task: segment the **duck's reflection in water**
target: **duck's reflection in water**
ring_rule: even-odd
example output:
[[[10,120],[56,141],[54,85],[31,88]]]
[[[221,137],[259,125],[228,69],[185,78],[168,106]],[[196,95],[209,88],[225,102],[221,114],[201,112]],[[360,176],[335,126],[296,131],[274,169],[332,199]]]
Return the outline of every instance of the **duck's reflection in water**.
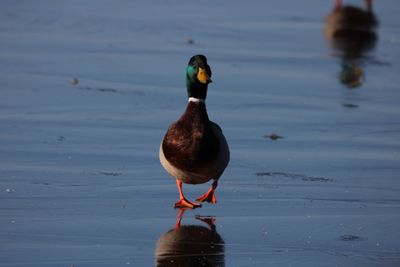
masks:
[[[181,209],[178,215],[178,218],[174,228],[163,234],[157,242],[155,255],[156,257],[156,266],[160,267],[175,266],[173,267],[206,266],[204,267],[213,266],[225,266],[224,255],[224,242],[220,235],[216,231],[215,222],[215,218],[209,217],[196,216],[196,220],[203,221],[204,225],[185,225],[181,224],[182,216],[185,209]]]
[[[356,88],[362,85],[365,78],[365,73],[363,69],[365,54],[374,48],[377,40],[376,28],[378,25],[378,21],[373,11],[372,0],[365,0],[365,9],[349,5],[343,5],[342,0],[336,0],[335,6],[331,13],[327,16],[324,32],[325,37],[330,44],[339,54],[342,59],[342,68],[339,77],[340,82],[348,88]]]

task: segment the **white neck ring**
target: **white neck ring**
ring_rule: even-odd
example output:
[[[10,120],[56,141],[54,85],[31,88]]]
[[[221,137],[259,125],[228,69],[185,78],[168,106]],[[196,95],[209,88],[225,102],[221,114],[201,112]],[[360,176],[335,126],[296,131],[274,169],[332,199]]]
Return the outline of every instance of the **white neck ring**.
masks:
[[[189,97],[188,102],[201,103],[205,103],[205,100],[203,99],[201,99],[193,97]]]

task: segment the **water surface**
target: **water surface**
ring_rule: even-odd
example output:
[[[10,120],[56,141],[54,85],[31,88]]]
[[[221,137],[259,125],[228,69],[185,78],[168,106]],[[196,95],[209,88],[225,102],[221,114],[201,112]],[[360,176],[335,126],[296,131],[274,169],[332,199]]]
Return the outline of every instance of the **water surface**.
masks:
[[[363,71],[362,84],[352,89],[340,80],[344,57],[324,36],[325,18],[333,9],[335,1],[282,1],[271,3],[264,1],[124,1],[60,1],[56,2],[40,1],[2,1],[0,5],[0,200],[0,266],[157,266],[157,242],[175,227],[179,211],[171,208],[178,197],[175,184],[158,163],[158,147],[168,125],[182,113],[186,104],[184,72],[188,59],[194,54],[203,53],[207,56],[213,71],[213,82],[209,89],[207,104],[210,117],[221,125],[231,147],[231,162],[221,179],[217,192],[218,204],[184,212],[181,227],[193,230],[193,242],[203,242],[195,235],[202,231],[209,234],[208,242],[217,248],[205,256],[217,258],[215,266],[396,266],[400,264],[400,133],[399,78],[400,6],[397,1],[375,1],[373,11],[379,22],[374,48],[362,52],[357,61]],[[205,192],[207,185],[183,187],[189,198],[194,198]],[[213,227],[197,218],[214,218]],[[363,1],[345,1],[363,7]],[[273,134],[283,138],[271,140]]]

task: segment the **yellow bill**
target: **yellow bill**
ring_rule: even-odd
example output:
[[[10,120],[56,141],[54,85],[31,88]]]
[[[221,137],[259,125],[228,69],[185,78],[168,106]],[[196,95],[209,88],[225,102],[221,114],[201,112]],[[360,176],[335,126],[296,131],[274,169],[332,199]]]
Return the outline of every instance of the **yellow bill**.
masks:
[[[209,76],[206,70],[202,68],[199,68],[199,70],[197,74],[197,79],[202,83],[210,83],[212,81]]]

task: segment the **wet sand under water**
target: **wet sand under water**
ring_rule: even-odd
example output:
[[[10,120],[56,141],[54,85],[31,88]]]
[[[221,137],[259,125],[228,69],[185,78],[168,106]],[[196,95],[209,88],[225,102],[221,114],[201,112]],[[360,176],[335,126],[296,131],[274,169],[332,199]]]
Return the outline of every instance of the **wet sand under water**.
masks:
[[[351,90],[339,79],[343,63],[340,52],[334,51],[323,35],[324,19],[332,10],[334,1],[282,1],[275,3],[232,1],[212,2],[164,1],[59,1],[55,4],[40,0],[29,2],[2,1],[0,5],[0,213],[0,266],[185,266],[311,266],[400,266],[400,101],[399,78],[400,6],[397,1],[374,2],[374,11],[379,23],[375,47],[357,59],[363,71],[362,85]],[[179,196],[175,184],[158,162],[158,150],[161,139],[169,124],[181,114],[186,104],[186,93],[183,73],[190,55],[205,53],[214,73],[207,100],[209,116],[222,127],[231,149],[231,161],[217,188],[217,205],[206,204],[200,209],[186,211],[182,216],[181,227],[176,227],[179,210],[171,208]],[[206,191],[209,185],[183,186],[187,196],[193,200]]]

